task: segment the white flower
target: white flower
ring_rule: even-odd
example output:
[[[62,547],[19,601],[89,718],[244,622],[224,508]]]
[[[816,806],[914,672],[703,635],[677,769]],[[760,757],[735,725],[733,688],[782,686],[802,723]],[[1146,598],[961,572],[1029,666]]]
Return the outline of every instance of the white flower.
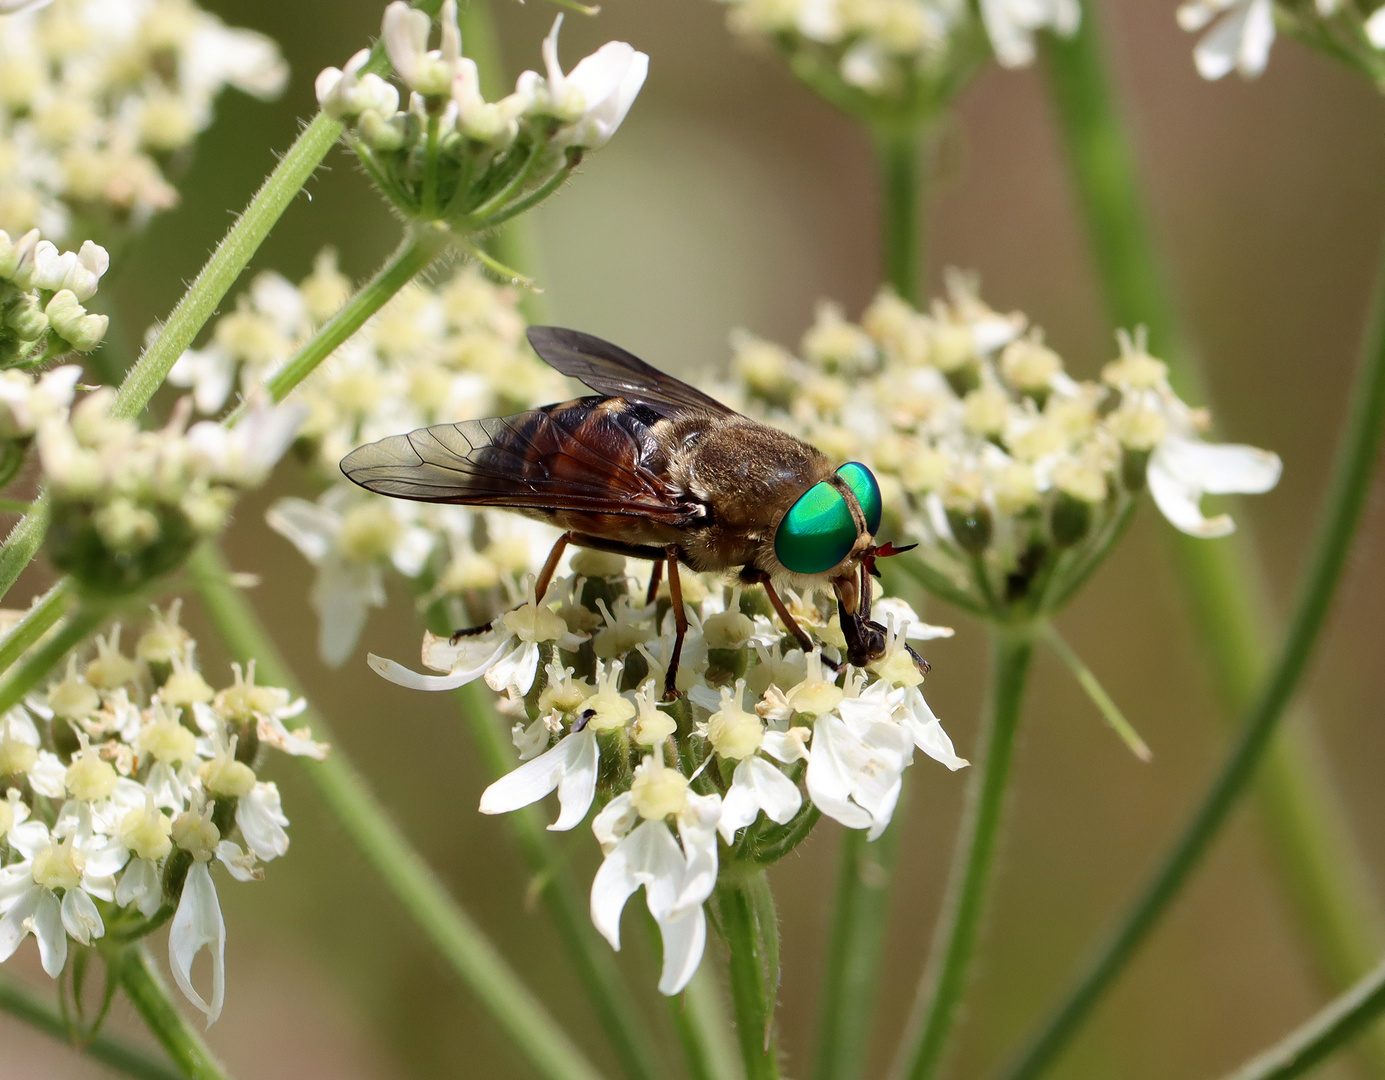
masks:
[[[717,826],[721,809],[719,796],[692,794],[681,774],[660,764],[656,754],[637,768],[633,789],[613,799],[593,821],[593,831],[607,854],[592,883],[591,912],[594,924],[616,951],[620,949],[620,916],[629,897],[643,885],[649,910],[659,927],[663,943],[663,966],[658,988],[665,995],[679,994],[697,970],[705,946],[706,924],[702,905],[715,887],[717,872]],[[675,817],[681,846],[666,822],[668,816]]]
[[[233,428],[208,420],[192,425],[186,436],[191,459],[208,478],[245,488],[259,487],[264,482],[293,441],[296,433],[308,413],[306,406],[296,403],[273,405],[260,398]]]
[[[785,824],[797,814],[803,802],[798,788],[782,771],[756,753],[742,759],[734,770],[731,785],[723,801],[718,829],[728,845],[733,843],[737,831],[753,822],[760,811],[777,824]],[[809,756],[803,747],[807,729],[795,729],[797,733],[766,732],[760,750],[786,764]]]
[[[81,366],[73,364],[58,367],[46,372],[36,380],[26,372],[12,370],[0,372],[0,438],[15,438],[33,434],[41,424],[53,418],[62,416],[71,405],[76,384],[82,373]]]
[[[368,49],[362,49],[350,58],[343,69],[329,67],[320,72],[315,82],[315,89],[319,106],[334,119],[352,118],[368,110],[373,110],[385,116],[392,116],[399,108],[399,92],[393,85],[373,73],[359,74],[371,57]]]
[[[196,860],[189,869],[169,933],[169,963],[175,982],[190,1002],[206,1015],[208,1027],[219,1018],[224,1003],[225,985],[225,927],[216,890],[206,860]],[[209,950],[212,963],[212,993],[210,1002],[206,1001],[192,984],[192,967],[197,954],[204,948]]]
[[[41,739],[38,729],[28,711],[21,706],[16,706],[0,717],[0,773],[10,776],[24,775],[35,793],[49,798],[60,799],[66,794],[65,782],[66,768],[55,753],[41,748]]]
[[[1213,538],[1225,536],[1234,531],[1235,525],[1229,515],[1222,514],[1210,519],[1204,517],[1199,506],[1203,494],[1260,494],[1275,488],[1283,468],[1277,455],[1250,446],[1209,444],[1193,438],[1171,435],[1161,441],[1148,462],[1147,479],[1151,494],[1162,514],[1179,530],[1196,537]]]
[[[1200,75],[1207,80],[1220,79],[1234,69],[1247,78],[1258,76],[1265,69],[1275,36],[1273,0],[1191,0],[1177,9],[1178,24],[1185,30],[1195,32],[1204,28],[1215,19],[1221,18],[1194,48],[1194,60]]]
[[[105,249],[89,240],[85,241],[78,252],[60,252],[50,241],[41,240],[34,249],[30,283],[35,287],[51,291],[70,290],[79,301],[89,300],[96,293],[99,281],[109,267],[109,255]]]
[[[513,687],[521,696],[529,692],[537,672],[541,643],[553,641],[558,648],[568,651],[576,649],[586,637],[569,633],[565,623],[549,603],[538,604],[534,596],[535,583],[532,574],[528,580],[528,602],[497,618],[490,630],[480,634],[463,635],[455,640],[438,637],[430,633],[425,635],[422,658],[424,666],[449,673],[443,676],[429,676],[413,672],[394,661],[370,653],[367,660],[373,670],[391,682],[412,689],[435,691],[455,689],[484,675],[489,686],[497,692]]]
[[[1027,66],[1033,62],[1035,54],[1033,34],[1042,29],[1050,29],[1059,36],[1070,37],[1076,32],[1082,16],[1079,0],[981,0],[980,7],[983,20],[998,62],[1004,67],[1013,68]]]
[[[570,126],[556,137],[557,144],[598,149],[607,143],[624,120],[647,76],[649,57],[623,42],[608,42],[595,53],[581,60],[571,73],[563,74],[558,57],[558,35],[564,16],[560,13],[543,45],[549,99],[555,114]]]
[[[10,830],[8,843],[25,857],[22,861],[0,870],[0,963],[10,958],[24,938],[33,932],[38,942],[42,966],[50,977],[57,978],[66,964],[69,936],[84,945],[104,935],[104,925],[92,897],[108,901],[114,899],[114,881],[108,876],[96,876],[87,871],[87,852],[74,836],[56,844],[44,822],[29,821]]]
[[[439,50],[427,50],[432,21],[427,14],[411,7],[403,0],[396,0],[386,8],[383,21],[382,35],[387,53],[396,72],[411,89],[425,96],[435,96],[447,94],[460,69],[461,57],[461,43],[455,0],[446,0],[440,11],[441,46]]]
[[[894,719],[894,712],[904,699],[904,691],[879,681],[856,697],[842,698],[833,712],[817,715],[806,779],[809,796],[821,812],[850,828],[869,830],[868,839],[875,840],[888,825],[901,791],[903,770],[910,765],[915,744],[912,731]]]

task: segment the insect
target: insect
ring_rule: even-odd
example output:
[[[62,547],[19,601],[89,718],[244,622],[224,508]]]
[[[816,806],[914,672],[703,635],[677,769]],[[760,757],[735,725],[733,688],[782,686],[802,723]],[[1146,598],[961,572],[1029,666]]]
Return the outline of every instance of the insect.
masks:
[[[877,480],[865,465],[851,461],[837,468],[813,445],[757,422],[595,336],[557,327],[532,327],[527,336],[538,355],[555,369],[586,384],[595,394],[518,414],[432,426],[359,447],[341,461],[342,472],[355,483],[380,494],[413,500],[505,508],[563,529],[536,581],[536,598],[543,598],[567,544],[653,561],[648,599],[652,604],[666,566],[677,631],[666,671],[665,697],[674,697],[678,661],[688,626],[679,579],[680,564],[702,573],[737,569],[741,582],[761,584],[785,628],[809,650],[813,643],[791,615],[777,590],[829,582],[834,589],[849,662],[860,667],[885,654],[885,628],[870,618],[870,582],[876,558],[908,550],[874,543],[884,509]],[[485,632],[489,624],[454,635]],[[923,671],[928,664],[909,649]]]

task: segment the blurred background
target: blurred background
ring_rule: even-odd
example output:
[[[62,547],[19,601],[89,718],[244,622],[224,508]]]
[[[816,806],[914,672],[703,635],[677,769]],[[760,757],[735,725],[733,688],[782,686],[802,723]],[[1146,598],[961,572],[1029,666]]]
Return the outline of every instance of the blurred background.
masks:
[[[1365,80],[1282,40],[1258,83],[1200,81],[1169,0],[1107,0],[1104,30],[1187,329],[1208,363],[1221,427],[1231,439],[1278,450],[1286,464],[1280,488],[1249,506],[1281,611],[1289,603],[1325,483],[1385,215],[1385,107]],[[857,315],[878,284],[873,160],[862,132],[794,82],[774,57],[746,51],[723,28],[723,9],[707,0],[605,0],[599,19],[568,16],[563,51],[568,64],[607,39],[626,39],[652,56],[650,79],[623,130],[535,220],[543,255],[538,271],[555,321],[604,335],[674,372],[693,375],[725,363],[735,326],[795,345],[823,296]],[[1041,658],[1028,702],[994,906],[951,1073],[971,1077],[1000,1062],[1167,844],[1224,753],[1229,734],[1212,707],[1166,564],[1162,520],[1149,509],[1061,626],[1154,749],[1152,765],[1133,759],[1057,663]],[[222,889],[229,935],[227,1011],[208,1037],[238,1077],[526,1077],[529,1073],[329,820],[292,764],[277,764],[294,850],[255,887]],[[450,702],[388,686],[364,666],[365,650],[408,656],[418,635],[407,596],[373,616],[356,657],[338,672],[320,664],[303,560],[262,522],[263,506],[294,486],[292,474],[242,509],[229,544],[234,566],[264,575],[252,596],[344,745],[455,894],[601,1067],[612,1067],[545,918],[526,901],[529,880],[503,822],[474,812],[485,778]],[[1067,1078],[1215,1077],[1293,1026],[1328,998],[1293,924],[1247,804],[1164,924],[1053,1074]],[[927,242],[930,293],[947,265],[977,270],[993,307],[1027,311],[1078,375],[1091,376],[1114,354],[1037,74],[988,69],[964,95],[933,178]],[[312,77],[360,48],[379,27],[379,0],[203,0],[228,22],[272,34],[294,67],[289,93],[270,106],[228,93],[183,182],[184,202],[143,235],[113,290],[131,343],[167,311],[313,106]],[[1385,681],[1378,613],[1385,607],[1385,510],[1375,498],[1307,687],[1329,766],[1378,885],[1385,884]],[[966,778],[924,762],[914,769],[869,1076],[883,1071],[910,1003],[935,916]],[[254,265],[301,278],[321,245],[337,245],[346,272],[363,279],[396,244],[397,225],[339,151],[269,238]],[[785,961],[779,1011],[791,1077],[808,1074],[838,829],[827,822],[772,874],[782,912]],[[928,615],[958,625],[957,637],[931,647],[928,696],[964,755],[972,749],[985,661],[981,629],[937,606]],[[0,1078],[103,1076],[77,1055],[0,1016]],[[536,66],[553,5],[495,0],[509,75]],[[644,936],[627,922],[626,967],[667,1032]],[[557,835],[580,881],[588,883],[598,853],[585,829]],[[226,659],[194,612],[212,682],[226,679]],[[16,589],[15,603],[47,584],[37,568]],[[38,972],[29,945],[14,964]],[[127,1006],[113,1022],[138,1034]],[[1349,1059],[1323,1074],[1351,1075]]]

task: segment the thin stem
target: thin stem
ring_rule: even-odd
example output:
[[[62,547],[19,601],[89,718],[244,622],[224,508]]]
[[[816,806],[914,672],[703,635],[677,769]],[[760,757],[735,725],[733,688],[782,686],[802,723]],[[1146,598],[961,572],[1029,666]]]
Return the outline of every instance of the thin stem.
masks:
[[[1126,745],[1141,761],[1148,762],[1154,758],[1150,749],[1091,671],[1068,645],[1051,624],[1044,629],[1044,639],[1069,670],[1107,722]]]
[[[583,152],[579,149],[569,150],[567,162],[539,187],[528,195],[486,218],[478,219],[468,218],[468,222],[475,231],[485,231],[507,222],[543,201],[565,182],[568,177],[580,162]]]
[[[979,761],[970,786],[942,912],[903,1043],[890,1075],[900,1080],[929,1080],[940,1066],[968,984],[972,960],[989,893],[1022,700],[1033,644],[1027,633],[997,625],[993,627],[989,704],[980,737]]]
[[[1177,534],[1175,550],[1187,596],[1219,696],[1246,719],[1235,749],[1193,819],[1132,908],[1005,1076],[1013,1080],[1037,1076],[1055,1059],[1181,887],[1266,752],[1270,750],[1260,803],[1284,878],[1323,970],[1337,984],[1358,975],[1380,939],[1379,916],[1361,881],[1360,857],[1337,816],[1332,790],[1314,773],[1315,746],[1271,747],[1270,739],[1301,675],[1338,580],[1379,443],[1385,361],[1380,323],[1385,316],[1385,280],[1378,284],[1373,330],[1350,398],[1352,419],[1339,447],[1332,493],[1281,657],[1265,664],[1263,585],[1247,547],[1206,543]],[[1203,381],[1193,356],[1177,343],[1172,312],[1145,225],[1135,165],[1109,89],[1091,4],[1085,6],[1081,30],[1071,41],[1044,40],[1050,94],[1062,129],[1112,316],[1125,325],[1143,321],[1183,391],[1201,395]],[[1385,1038],[1373,1037],[1365,1046],[1375,1066],[1385,1064]],[[1302,744],[1307,735],[1292,725],[1284,734]]]
[[[735,1047],[730,1037],[731,1023],[713,965],[704,962],[680,996],[666,998],[678,1038],[683,1048],[690,1080],[743,1080],[744,1072]]]
[[[729,948],[729,975],[738,1036],[747,1080],[778,1080],[780,1075],[774,1035],[774,991],[767,983],[765,965],[766,955],[750,883],[725,874],[716,889],[722,933]],[[764,877],[764,869],[746,870],[744,875]]]
[[[0,642],[0,673],[6,670],[58,621],[66,611],[75,593],[71,579],[64,578],[55,583],[29,610]]]
[[[1376,1020],[1385,1009],[1385,963],[1382,963],[1350,989],[1281,1041],[1226,1077],[1225,1080],[1285,1080],[1302,1075],[1358,1035]]]
[[[9,533],[0,547],[0,597],[4,597],[37,553],[41,545],[48,526],[51,511],[49,499],[46,493],[41,492],[34,502],[33,509],[22,518]]]
[[[877,840],[868,842],[865,830],[848,829],[842,831],[838,859],[837,884],[827,948],[826,966],[818,1005],[818,1042],[814,1080],[852,1080],[862,1072],[870,1043],[871,1022],[878,986],[878,972],[889,915],[892,883],[903,823],[902,806],[897,806],[891,824]]]
[[[901,298],[913,304],[918,303],[922,255],[920,186],[922,146],[925,136],[920,129],[910,126],[903,129],[882,129],[875,132],[875,147],[880,179],[882,259],[884,278]]]
[[[70,650],[79,644],[100,625],[109,612],[104,606],[83,602],[62,625],[59,630],[21,663],[7,672],[0,682],[0,713],[7,711],[22,700],[34,686],[60,664]]]
[[[511,1041],[545,1080],[599,1080],[599,1075],[563,1030],[558,1020],[536,999],[413,848],[337,743],[326,760],[298,759],[331,812],[364,857]],[[254,658],[265,682],[296,690],[296,682],[254,609],[230,583],[228,568],[216,548],[205,546],[193,554],[191,568],[207,613],[233,656],[242,662]],[[335,741],[321,715],[310,709],[303,714],[317,737]]]
[[[1285,640],[1246,716],[1234,749],[1189,822],[1134,903],[1021,1056],[1004,1075],[1009,1080],[1030,1080],[1052,1063],[1179,892],[1253,776],[1302,677],[1328,613],[1367,498],[1385,424],[1385,252],[1377,280],[1371,331],[1349,402],[1349,413],[1337,453],[1330,490]]]
[[[141,945],[127,948],[120,960],[119,978],[122,987],[152,1032],[173,1060],[186,1080],[227,1080],[228,1075],[209,1049],[176,1006],[146,950]]]
[[[422,227],[408,233],[400,246],[365,286],[300,348],[294,356],[263,384],[274,402],[280,402],[371,317],[446,249],[449,238],[446,229]],[[227,420],[228,426],[233,425],[247,412],[248,404],[243,401]]]
[[[582,983],[588,999],[626,1075],[633,1080],[658,1080],[666,1074],[655,1048],[655,1041],[608,947],[594,933],[585,899],[578,893],[549,834],[533,807],[505,815],[528,865],[542,885],[540,897],[564,945]],[[493,778],[505,775],[516,767],[515,752],[496,721],[494,704],[481,683],[473,683],[457,689],[456,696],[486,770]]]
[[[166,1063],[153,1058],[144,1050],[105,1034],[98,1033],[95,1037],[75,1047],[88,1056],[125,1075],[142,1080],[181,1080],[181,1074]],[[13,976],[0,974],[0,1010],[67,1044],[72,1046],[67,1025],[59,1009]]]

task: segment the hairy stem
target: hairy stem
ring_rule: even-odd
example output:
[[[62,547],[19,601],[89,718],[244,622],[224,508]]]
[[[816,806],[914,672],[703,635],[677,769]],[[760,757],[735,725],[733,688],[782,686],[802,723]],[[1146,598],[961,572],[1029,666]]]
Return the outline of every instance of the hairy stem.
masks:
[[[1281,1041],[1228,1076],[1225,1080],[1287,1080],[1301,1075],[1342,1047],[1378,1019],[1385,1006],[1385,963],[1381,963],[1350,989]]]
[[[0,671],[5,671],[49,630],[66,611],[71,603],[75,591],[70,579],[65,578],[60,580],[43,595],[0,642]]]
[[[1034,645],[1026,628],[1020,630],[997,625],[992,629],[992,657],[988,708],[980,737],[979,760],[972,777],[943,908],[928,961],[918,989],[904,1041],[890,1074],[897,1080],[930,1080],[940,1067],[967,986],[981,923],[986,909],[1025,684]]]
[[[0,1010],[65,1043],[71,1043],[70,1029],[59,1008],[12,976],[0,974]],[[151,1057],[148,1052],[105,1034],[99,1034],[78,1047],[84,1054],[120,1073],[141,1080],[178,1080],[182,1075],[170,1065]]]
[[[227,1080],[228,1075],[201,1038],[177,1008],[146,950],[138,945],[126,949],[120,961],[119,982],[147,1025],[175,1063],[185,1080]]]
[[[599,1075],[563,1030],[557,1019],[535,998],[415,850],[337,744],[325,761],[297,759],[342,828],[454,970],[536,1071],[547,1080],[599,1080]],[[233,656],[244,663],[253,657],[265,683],[297,688],[272,639],[249,603],[230,583],[228,568],[216,548],[205,546],[193,554],[192,568],[206,611]],[[332,738],[322,717],[311,709],[303,714],[318,738]]]
[[[722,933],[729,948],[729,975],[738,1037],[747,1080],[778,1080],[780,1074],[773,1026],[776,984],[766,975],[766,946],[757,914],[754,893],[756,883],[725,874],[716,891]],[[745,877],[764,876],[764,869],[744,869]]]
[[[1004,1074],[1007,1080],[1030,1080],[1052,1064],[1181,889],[1252,778],[1303,675],[1326,618],[1365,505],[1385,423],[1385,253],[1376,284],[1371,328],[1349,400],[1349,413],[1337,451],[1330,489],[1285,640],[1247,712],[1233,751],[1187,825],[1129,909],[1015,1063]],[[1292,807],[1276,807],[1291,815],[1303,834],[1293,839],[1309,844],[1316,839],[1306,824],[1315,819],[1295,813]],[[1311,889],[1323,903],[1341,884],[1299,880],[1296,884]],[[1342,921],[1354,911],[1341,904],[1323,916]],[[1320,860],[1297,865],[1317,872],[1332,873]],[[1338,925],[1334,934],[1363,933],[1354,925]],[[1232,578],[1221,581],[1229,589]]]
[[[62,662],[69,651],[80,643],[99,626],[108,613],[104,606],[83,602],[68,618],[54,635],[45,641],[20,664],[8,671],[0,682],[0,714],[17,705],[32,688]]]

